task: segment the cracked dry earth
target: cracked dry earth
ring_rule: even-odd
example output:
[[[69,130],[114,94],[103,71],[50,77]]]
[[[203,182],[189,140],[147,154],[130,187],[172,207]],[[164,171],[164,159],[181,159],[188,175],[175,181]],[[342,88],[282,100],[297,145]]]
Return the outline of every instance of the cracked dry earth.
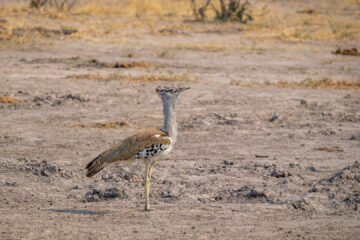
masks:
[[[278,49],[263,53],[239,51],[230,56],[215,52],[178,51],[172,59],[154,58],[164,43],[149,37],[138,60],[162,65],[158,68],[114,69],[82,64],[94,56],[108,63],[113,59],[129,62],[135,60],[117,56],[126,46],[101,45],[79,42],[59,43],[51,49],[40,47],[23,51],[1,49],[0,95],[14,98],[18,103],[0,103],[0,239],[167,239],[171,238],[180,239],[358,239],[360,232],[359,210],[360,198],[360,96],[358,90],[306,89],[278,88],[269,86],[243,87],[228,84],[233,76],[241,76],[251,81],[275,81],[281,78],[290,81],[301,79],[301,73],[292,72],[283,66],[303,66],[311,73],[321,68],[320,75],[327,76],[328,72],[342,65],[352,68],[353,72],[334,71],[336,76],[357,77],[359,73],[355,66],[359,64],[359,58],[330,55],[333,44],[301,43],[295,46],[284,44]],[[192,89],[180,96],[177,107],[179,126],[178,142],[170,155],[155,165],[151,186],[151,203],[154,211],[144,213],[143,182],[144,166],[140,164],[118,165],[109,167],[92,178],[86,178],[84,167],[95,156],[135,132],[151,126],[162,126],[162,110],[161,101],[154,91],[156,85],[189,85]],[[163,74],[169,71],[199,77],[198,81],[163,82],[158,80],[133,83],[116,79],[101,80],[87,79],[79,80],[69,77],[81,74]],[[307,52],[299,49],[316,49],[317,55],[311,58]],[[331,66],[319,64],[330,58],[337,59]]]

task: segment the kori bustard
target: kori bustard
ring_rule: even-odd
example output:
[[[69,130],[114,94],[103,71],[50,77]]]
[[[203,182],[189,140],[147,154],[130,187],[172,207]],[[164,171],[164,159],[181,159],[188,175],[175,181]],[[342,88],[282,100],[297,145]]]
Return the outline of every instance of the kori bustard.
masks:
[[[136,134],[125,139],[122,143],[99,155],[89,163],[86,165],[87,173],[87,177],[91,177],[100,171],[105,167],[113,163],[117,163],[134,160],[142,160],[145,164],[145,176],[144,180],[145,192],[145,209],[146,211],[150,210],[149,197],[151,173],[155,162],[169,153],[172,149],[177,139],[177,128],[175,106],[176,108],[176,102],[179,94],[185,90],[190,89],[189,87],[166,87],[164,88],[157,88],[156,91],[161,98],[163,105],[164,125],[162,129],[157,129],[149,130]]]

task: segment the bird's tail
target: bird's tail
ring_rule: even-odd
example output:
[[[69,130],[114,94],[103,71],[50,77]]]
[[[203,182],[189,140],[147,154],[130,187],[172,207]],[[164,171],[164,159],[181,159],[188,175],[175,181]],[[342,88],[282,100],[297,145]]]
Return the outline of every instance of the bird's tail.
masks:
[[[105,154],[101,154],[99,155],[86,165],[87,172],[86,175],[87,177],[91,177],[93,176],[100,171],[107,165],[105,159],[103,155]]]

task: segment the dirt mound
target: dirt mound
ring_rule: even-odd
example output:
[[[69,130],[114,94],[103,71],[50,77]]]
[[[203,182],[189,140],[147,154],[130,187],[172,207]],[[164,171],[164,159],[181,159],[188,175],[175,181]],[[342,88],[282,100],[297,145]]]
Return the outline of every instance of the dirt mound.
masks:
[[[264,189],[256,187],[252,185],[245,185],[237,189],[228,189],[224,190],[219,193],[214,197],[215,201],[221,201],[225,200],[229,201],[242,202],[246,201],[255,202],[266,202],[273,203],[275,198],[276,193],[268,189]]]
[[[321,180],[314,184],[306,197],[313,202],[318,203],[322,205],[327,209],[339,210],[350,209],[357,211],[360,205],[360,165],[357,161],[352,165],[348,166],[337,172],[333,174],[329,177]],[[303,208],[296,206],[293,207],[302,209]]]
[[[123,189],[121,189],[121,190],[115,187],[113,188],[108,188],[103,191],[95,189],[86,193],[84,201],[87,202],[96,202],[109,200],[120,199],[126,199],[130,197],[130,194]]]
[[[113,170],[110,174],[106,172],[102,174],[101,179],[106,182],[118,182],[122,181],[133,182],[143,182],[143,174],[139,174],[142,173],[143,169],[141,169],[134,167],[130,168],[118,166],[115,166],[116,170],[115,171],[115,175]]]
[[[61,105],[65,103],[66,102],[73,102],[81,103],[88,102],[89,100],[79,96],[80,95],[66,94],[68,95],[58,96],[48,94],[42,97],[37,96],[33,97],[32,102],[36,103],[37,106],[40,106],[44,104],[47,104],[54,107],[55,106]]]
[[[280,167],[275,164],[261,164],[255,163],[250,169],[251,173],[259,174],[263,176],[269,176],[277,178],[288,178],[288,177],[300,175],[300,172],[303,170],[299,163],[289,163],[289,165]]]
[[[53,165],[44,160],[40,162],[36,162],[35,160],[29,160],[25,158],[21,158],[17,160],[24,162],[21,166],[20,168],[25,171],[34,173],[34,174],[38,176],[51,177],[62,177],[68,179],[72,178],[72,174],[71,173],[60,168],[55,165]]]

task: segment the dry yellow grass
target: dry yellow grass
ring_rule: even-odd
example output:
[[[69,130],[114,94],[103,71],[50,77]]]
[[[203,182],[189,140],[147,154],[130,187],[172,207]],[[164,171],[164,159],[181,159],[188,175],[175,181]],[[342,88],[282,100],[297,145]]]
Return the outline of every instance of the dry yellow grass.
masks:
[[[84,74],[82,75],[78,75],[68,76],[68,79],[75,80],[93,80],[104,81],[121,80],[125,82],[123,83],[143,83],[160,81],[173,82],[185,82],[196,81],[199,79],[195,78],[191,78],[188,74],[176,75],[141,75],[139,76],[125,75],[110,74],[106,75],[88,74]]]
[[[107,0],[103,1],[99,0],[91,0],[85,2],[72,11],[77,14],[92,15],[104,16],[113,15],[124,17],[137,17],[154,16],[158,17],[175,16],[179,16],[191,14],[191,10],[189,1],[185,0],[179,0],[173,1],[165,0]]]
[[[289,87],[294,88],[325,88],[342,89],[346,89],[359,90],[360,88],[360,81],[342,80],[334,80],[329,78],[325,78],[320,80],[316,80],[309,78],[299,82],[293,82],[279,81],[278,83],[272,84],[268,84],[270,85],[280,87],[285,87],[285,88]]]
[[[256,20],[243,28],[247,30],[245,33],[247,37],[262,38],[278,38],[285,41],[327,40],[330,39],[360,39],[360,18],[358,14],[360,6],[359,1],[318,1],[316,5],[321,9],[309,8],[308,4],[300,2],[290,2],[282,8],[268,2],[266,12],[262,9],[261,5],[253,6],[253,12]],[[303,9],[299,11],[292,10],[291,6]],[[329,2],[331,2],[331,11],[329,8]],[[345,15],[344,9],[348,11]],[[307,13],[312,11],[312,14]]]
[[[0,96],[0,103],[11,104],[21,104],[24,103],[20,100],[17,100],[13,98],[6,96]]]
[[[308,78],[304,80],[299,82],[280,81],[275,83],[267,82],[260,84],[262,83],[242,83],[244,82],[234,80],[230,82],[230,85],[235,86],[260,87],[263,86],[271,86],[285,88],[308,88],[319,89],[323,88],[338,89],[356,90],[360,90],[360,81],[344,80],[335,80],[328,78],[326,78],[319,80]]]

